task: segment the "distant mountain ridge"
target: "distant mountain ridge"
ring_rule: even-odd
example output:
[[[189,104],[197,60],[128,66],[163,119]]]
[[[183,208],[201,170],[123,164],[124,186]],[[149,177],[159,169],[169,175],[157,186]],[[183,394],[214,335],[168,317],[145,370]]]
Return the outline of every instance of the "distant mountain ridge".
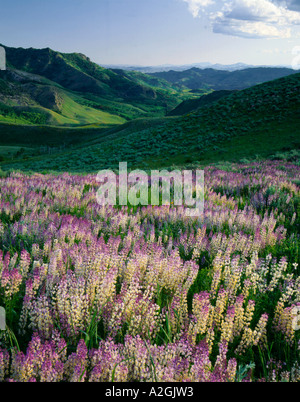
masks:
[[[169,64],[153,66],[146,66],[130,65],[126,64],[122,65],[104,64],[98,64],[103,67],[113,69],[120,69],[128,71],[136,71],[141,72],[146,74],[151,73],[165,72],[174,71],[185,71],[194,68],[204,69],[211,68],[215,70],[228,71],[232,71],[230,72],[252,68],[290,68],[290,66],[284,65],[273,65],[275,66],[267,65],[252,65],[243,63],[225,64],[205,62],[200,62],[202,63],[197,63],[181,65],[175,65]]]
[[[234,71],[247,68],[256,67],[254,66],[242,63],[238,63],[230,65],[216,64],[211,63],[207,62],[199,63],[181,65],[173,65],[169,64],[154,66],[142,66],[128,65],[98,64],[105,68],[116,69],[121,69],[127,71],[135,71],[147,74],[147,73],[166,72],[173,70],[174,71],[185,71],[195,67],[200,69],[211,68],[218,70]]]
[[[211,68],[201,69],[195,67],[184,71],[169,71],[165,72],[149,73],[152,76],[163,79],[175,85],[181,85],[193,90],[204,88],[212,90],[239,90],[248,88],[252,86],[284,77],[295,74],[295,70],[286,68],[259,67],[253,68],[247,68],[242,70],[232,71],[228,71],[216,70]]]

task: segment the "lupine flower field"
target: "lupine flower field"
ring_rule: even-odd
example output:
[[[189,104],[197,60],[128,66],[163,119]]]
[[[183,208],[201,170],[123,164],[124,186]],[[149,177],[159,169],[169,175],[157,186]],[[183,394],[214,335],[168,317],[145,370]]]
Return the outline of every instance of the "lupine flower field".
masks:
[[[296,312],[300,305],[299,251],[300,239],[300,165],[274,161],[231,166],[230,171],[209,167],[205,168],[205,213],[197,218],[186,217],[183,207],[166,206],[154,207],[103,207],[97,204],[96,193],[99,186],[93,174],[87,176],[13,173],[0,179],[0,304],[6,311],[6,329],[0,332],[0,381],[19,382],[255,382],[298,382],[300,378],[299,354],[300,340]]]

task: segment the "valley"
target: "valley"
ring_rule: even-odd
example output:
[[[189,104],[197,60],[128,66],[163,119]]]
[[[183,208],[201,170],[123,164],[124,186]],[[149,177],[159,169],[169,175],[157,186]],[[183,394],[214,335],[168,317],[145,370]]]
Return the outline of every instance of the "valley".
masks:
[[[47,171],[94,172],[106,168],[117,168],[119,161],[128,161],[129,166],[143,168],[184,166],[190,164],[205,165],[214,162],[238,162],[244,159],[252,160],[290,153],[292,159],[297,158],[300,142],[299,124],[300,118],[300,74],[282,69],[268,69],[271,78],[277,75],[286,76],[242,89],[213,89],[208,86],[192,90],[181,85],[178,81],[169,82],[159,73],[150,76],[137,71],[107,70],[96,65],[85,56],[77,54],[60,54],[49,49],[39,50],[11,49],[7,48],[9,70],[0,73],[1,90],[0,95],[0,158],[2,170]],[[241,87],[249,85],[240,78],[249,75],[247,70],[228,72],[215,70],[215,74],[238,74]],[[252,69],[252,79],[262,79],[261,70]]]

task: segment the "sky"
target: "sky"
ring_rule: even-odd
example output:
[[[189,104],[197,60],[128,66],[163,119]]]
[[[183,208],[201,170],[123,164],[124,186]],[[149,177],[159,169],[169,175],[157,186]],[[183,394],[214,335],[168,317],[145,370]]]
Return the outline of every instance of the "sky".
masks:
[[[66,53],[77,52],[85,54],[94,62],[105,65],[116,65],[153,66],[169,64],[178,65],[206,62],[226,64],[232,64],[240,62],[253,65],[283,65],[292,66],[300,62],[300,0],[110,0],[0,0],[0,43],[10,47],[39,48],[49,47],[55,50]]]

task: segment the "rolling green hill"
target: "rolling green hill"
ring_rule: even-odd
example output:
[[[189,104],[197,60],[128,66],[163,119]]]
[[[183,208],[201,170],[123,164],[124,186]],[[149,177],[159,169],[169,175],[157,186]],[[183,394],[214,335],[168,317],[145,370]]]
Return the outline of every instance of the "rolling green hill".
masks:
[[[175,85],[181,85],[190,89],[195,90],[205,88],[208,90],[238,90],[245,89],[258,84],[270,81],[290,75],[295,74],[295,70],[286,68],[266,67],[259,67],[257,68],[247,68],[243,70],[234,71],[230,72],[230,71],[217,70],[210,68],[205,69],[193,68],[183,71],[174,71],[151,73],[150,75],[154,77],[163,79]]]
[[[65,88],[73,91],[92,94],[102,96],[112,96],[130,99],[143,98],[154,98],[156,93],[116,74],[112,71],[101,67],[96,64],[91,62],[89,58],[81,54],[74,53],[72,54],[59,53],[49,48],[43,49],[32,49],[14,48],[6,47],[2,45],[6,51],[7,63],[10,68],[25,71],[29,73],[40,75],[50,80],[59,84]]]
[[[143,169],[159,167],[186,166],[190,164],[203,165],[220,161],[238,161],[243,158],[268,157],[276,153],[300,148],[300,74],[296,74],[233,93],[183,116],[151,119],[138,119],[128,123],[110,128],[86,128],[62,129],[36,127],[34,131],[18,126],[10,126],[1,137],[2,128],[0,128],[0,143],[5,140],[7,146],[11,145],[27,147],[30,151],[23,149],[21,156],[14,155],[14,160],[4,160],[1,165],[4,170],[17,169],[40,171],[50,170],[78,172],[95,172],[101,169],[117,168],[120,161],[127,161],[129,166]]]
[[[53,82],[45,80],[41,77],[15,70],[9,70],[0,72],[0,121],[11,123],[36,125],[34,124],[66,125],[70,126],[74,125],[87,124],[90,122],[106,125],[113,124],[120,124],[125,123],[126,119],[102,110],[98,110],[94,108],[84,104],[80,95],[68,91],[58,86]]]
[[[50,49],[34,49],[12,48],[4,46],[6,52],[8,71],[0,71],[0,121],[18,124],[39,124],[71,126],[93,124],[105,126],[115,124],[120,124],[133,119],[142,117],[163,116],[184,100],[195,96],[166,81],[141,74],[105,69],[94,63],[87,57],[81,54],[67,54],[56,52]]]

